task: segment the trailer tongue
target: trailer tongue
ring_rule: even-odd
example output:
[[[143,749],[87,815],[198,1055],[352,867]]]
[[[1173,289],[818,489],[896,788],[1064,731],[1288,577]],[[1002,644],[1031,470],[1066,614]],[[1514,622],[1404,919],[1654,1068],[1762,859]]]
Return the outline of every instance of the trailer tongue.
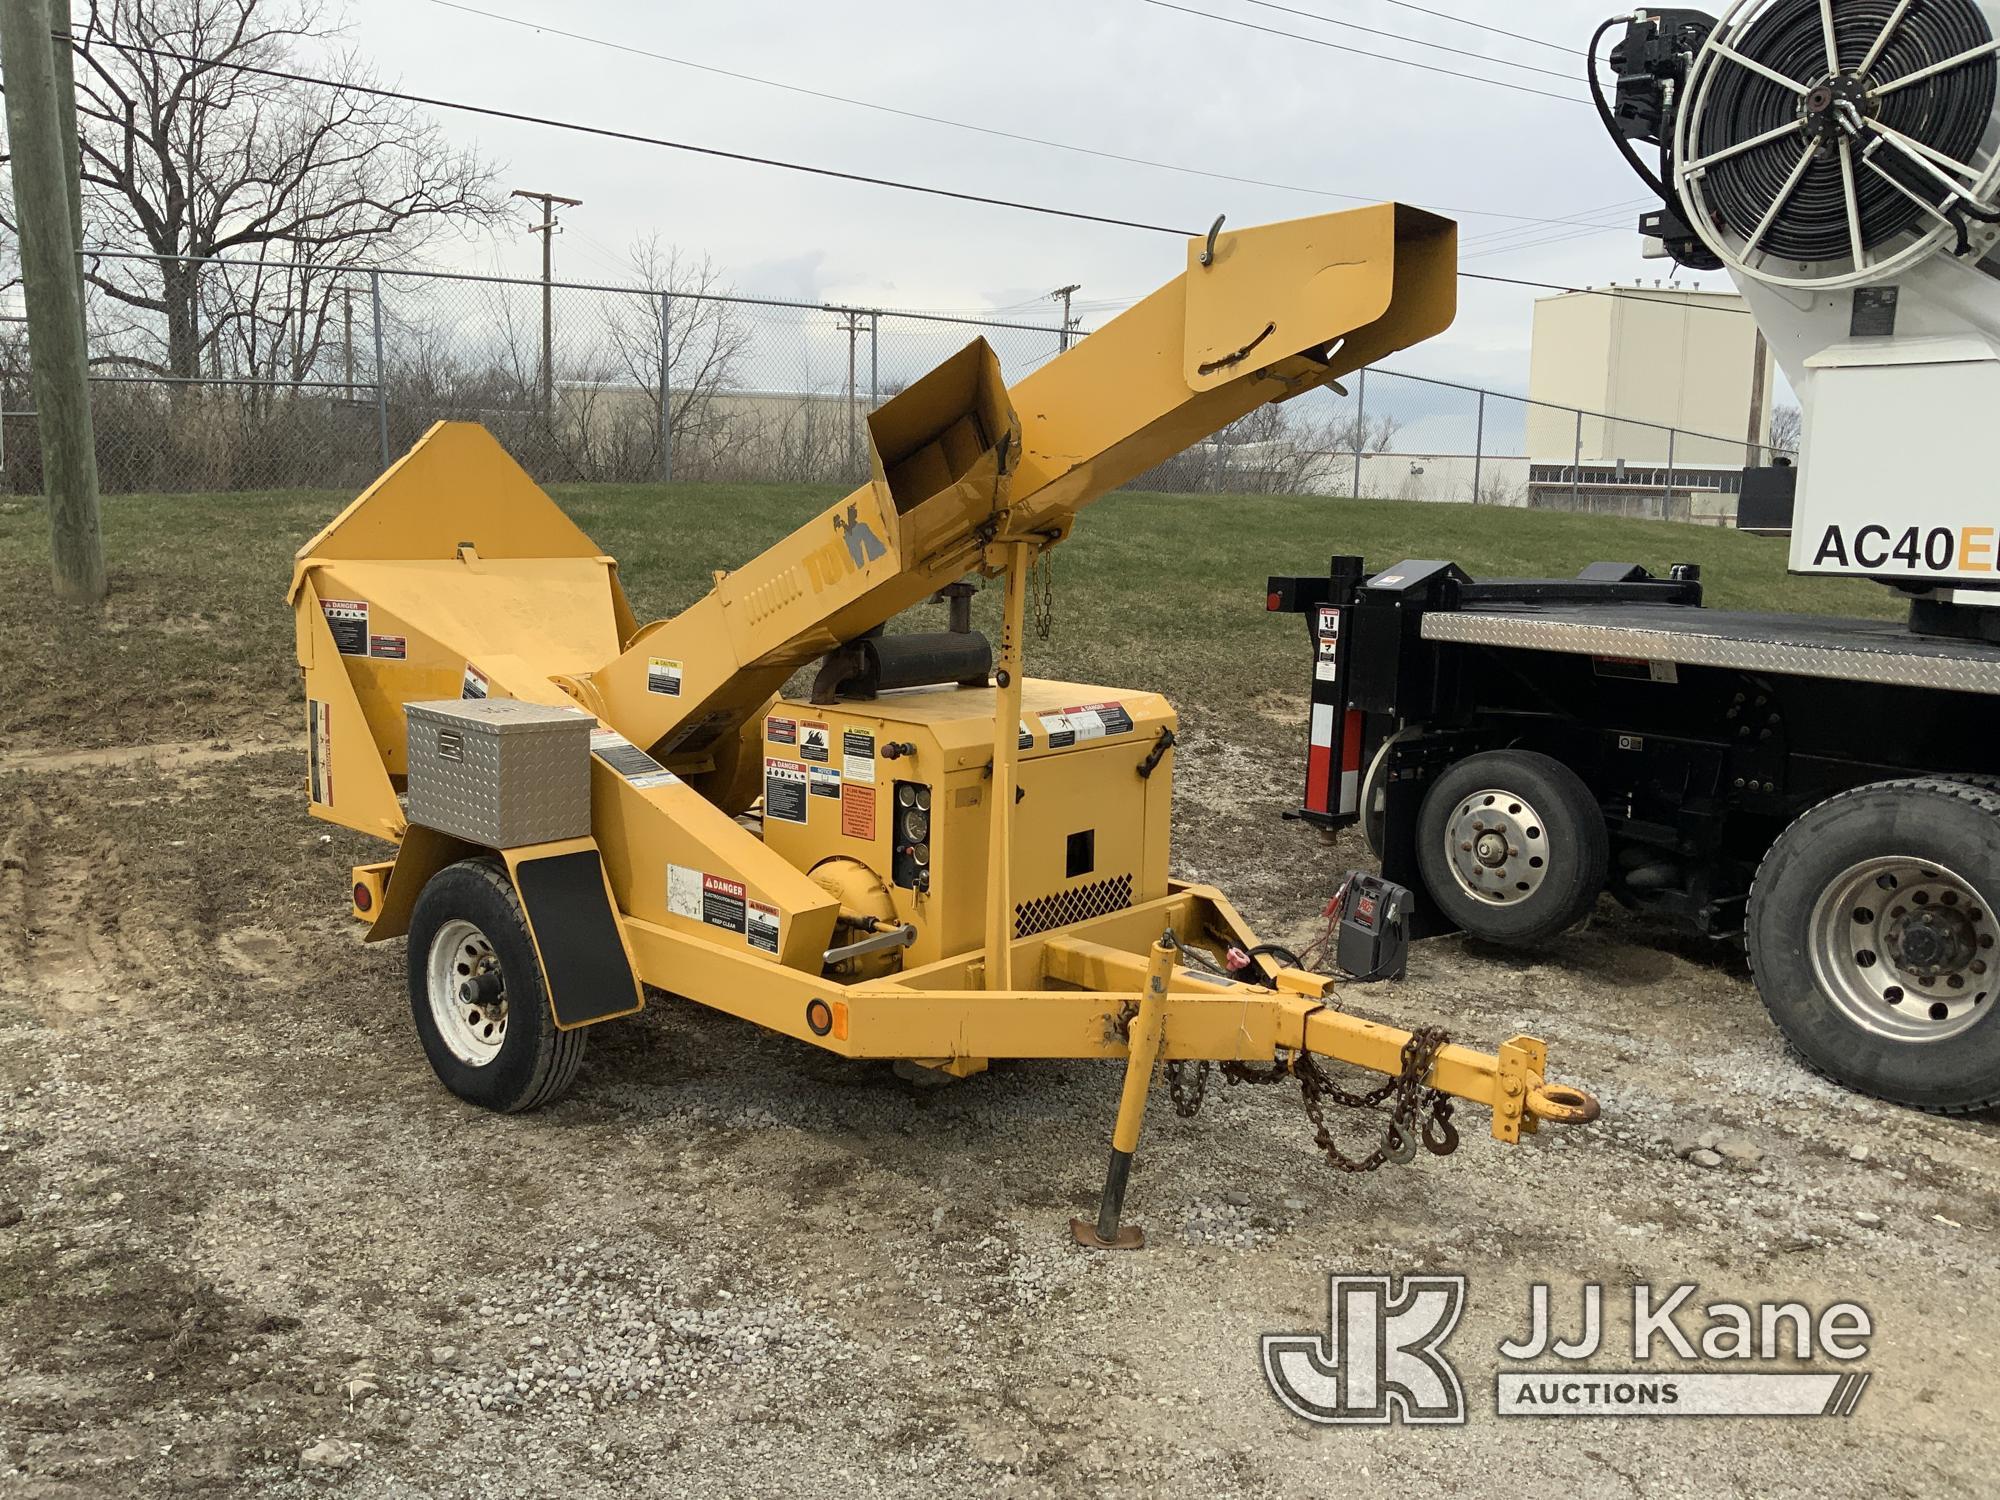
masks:
[[[637,626],[608,559],[476,425],[441,424],[299,553],[292,589],[312,734],[312,812],[397,844],[395,857],[354,871],[354,907],[373,942],[408,935],[411,1011],[438,1076],[461,1096],[504,1111],[548,1103],[573,1079],[589,1029],[668,991],[837,1053],[969,1075],[993,1058],[1102,1057],[1126,1061],[1105,1197],[1079,1241],[1124,1246],[1123,1188],[1156,1065],[1219,1062],[1240,1076],[1295,1078],[1312,1118],[1340,1099],[1389,1106],[1379,1142],[1359,1166],[1454,1146],[1449,1100],[1487,1106],[1496,1139],[1597,1114],[1589,1094],[1549,1083],[1544,1045],[1518,1036],[1491,1055],[1343,1013],[1330,980],[1270,957],[1220,892],[1167,874],[1175,713],[1154,693],[1026,679],[1022,662],[1027,571],[1093,499],[1263,403],[1297,395],[1447,326],[1454,307],[1454,228],[1428,214],[1388,205],[1191,241],[1184,274],[1010,390],[978,340],[868,418],[873,478],[668,620]],[[1002,580],[1005,600],[997,653],[962,630],[881,635],[881,626],[975,572]],[[1387,1076],[1382,1088],[1348,1095],[1320,1068],[1320,1058]],[[819,663],[814,692],[774,697],[796,670]]]

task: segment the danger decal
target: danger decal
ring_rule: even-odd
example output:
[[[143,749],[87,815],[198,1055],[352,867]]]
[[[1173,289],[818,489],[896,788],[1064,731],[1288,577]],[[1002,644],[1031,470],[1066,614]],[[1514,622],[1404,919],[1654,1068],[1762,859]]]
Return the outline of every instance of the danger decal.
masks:
[[[744,884],[717,875],[703,874],[701,919],[706,925],[742,934],[746,933],[747,893]]]
[[[346,656],[368,656],[369,628],[369,606],[366,601],[354,600],[322,599],[321,607],[339,654]]]
[[[765,762],[765,786],[764,805],[765,817],[771,821],[804,825],[807,820],[807,777],[805,768],[791,761],[767,758]]]

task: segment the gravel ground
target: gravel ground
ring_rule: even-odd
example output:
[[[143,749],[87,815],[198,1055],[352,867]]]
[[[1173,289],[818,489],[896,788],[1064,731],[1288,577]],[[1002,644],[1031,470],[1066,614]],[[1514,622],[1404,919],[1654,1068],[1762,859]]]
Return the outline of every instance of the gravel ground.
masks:
[[[403,998],[401,944],[366,950],[341,912],[346,867],[374,847],[304,817],[297,747],[271,734],[154,751],[0,759],[0,1493],[37,1496],[180,1493],[507,1496],[1148,1493],[1991,1496],[2000,1450],[1994,1434],[1995,1119],[1937,1120],[1846,1095],[1789,1061],[1731,954],[1648,931],[1609,911],[1532,960],[1445,938],[1419,947],[1407,983],[1352,991],[1351,1007],[1489,1046],[1519,1030],[1550,1039],[1557,1073],[1600,1091],[1602,1122],[1502,1149],[1470,1108],[1459,1154],[1356,1179],[1327,1171],[1290,1090],[1217,1088],[1191,1121],[1154,1100],[1129,1206],[1153,1240],[1141,1255],[1089,1256],[1068,1243],[1066,1219],[1095,1202],[1119,1077],[1105,1064],[1002,1064],[962,1085],[926,1090],[666,998],[597,1036],[574,1095],[530,1118],[487,1117],[445,1095],[421,1060]],[[1875,1318],[1868,1393],[1851,1419],[1537,1422],[1494,1417],[1495,1343],[1523,1326],[1529,1284],[1550,1280],[1561,1310],[1592,1280],[1617,1304],[1638,1279],[1739,1299],[1860,1300]],[[1314,1429],[1281,1410],[1260,1375],[1258,1334],[1324,1327],[1328,1272],[1465,1272],[1472,1301],[1450,1345],[1472,1399],[1466,1428]],[[1279,821],[1294,775],[1299,703],[1274,697],[1229,726],[1191,718],[1181,757],[1177,868],[1227,888],[1270,938],[1302,941],[1354,850]]]

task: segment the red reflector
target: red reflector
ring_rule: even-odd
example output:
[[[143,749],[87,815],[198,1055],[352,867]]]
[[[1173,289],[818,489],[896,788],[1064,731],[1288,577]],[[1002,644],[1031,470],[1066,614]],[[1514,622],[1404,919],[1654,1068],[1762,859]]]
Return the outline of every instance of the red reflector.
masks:
[[[356,909],[363,912],[369,911],[372,907],[373,898],[372,893],[365,883],[357,882],[353,889],[353,903]]]
[[[1282,607],[1281,595],[1274,590],[1267,594],[1267,612],[1278,612]]]

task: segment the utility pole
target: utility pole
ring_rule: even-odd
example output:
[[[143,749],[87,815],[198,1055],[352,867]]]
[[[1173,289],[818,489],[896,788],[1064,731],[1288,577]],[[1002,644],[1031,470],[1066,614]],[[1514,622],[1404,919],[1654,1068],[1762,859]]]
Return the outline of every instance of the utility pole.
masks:
[[[853,474],[857,465],[857,426],[856,413],[857,391],[857,346],[860,312],[848,309],[844,314],[849,346],[846,398],[847,433],[846,438],[846,457],[848,473]]]
[[[1766,398],[1766,368],[1768,360],[1768,346],[1760,327],[1755,334],[1746,448],[1747,461],[1754,466],[1769,459],[1769,454],[1765,453],[1763,459],[1758,458],[1762,441],[1763,414]]]
[[[539,203],[542,207],[543,220],[529,230],[542,236],[542,347],[541,368],[542,404],[545,414],[553,410],[552,292],[552,239],[560,224],[554,211],[557,206],[580,207],[582,201],[544,192],[515,190],[512,196]]]
[[[1061,328],[1059,335],[1059,352],[1067,352],[1070,346],[1070,338],[1073,325],[1071,314],[1071,300],[1074,292],[1080,289],[1080,284],[1073,283],[1053,290],[1050,294],[1050,301],[1060,301],[1062,308]]]
[[[88,386],[78,234],[79,209],[73,92],[65,109],[60,79],[72,76],[71,65],[56,64],[50,0],[7,0],[0,4],[0,51],[5,63],[5,111],[12,152],[11,166],[29,334],[31,372],[43,458],[44,486],[50,503],[53,576],[59,598],[97,603],[107,592],[100,527],[98,484]],[[69,48],[66,5],[63,50]]]

